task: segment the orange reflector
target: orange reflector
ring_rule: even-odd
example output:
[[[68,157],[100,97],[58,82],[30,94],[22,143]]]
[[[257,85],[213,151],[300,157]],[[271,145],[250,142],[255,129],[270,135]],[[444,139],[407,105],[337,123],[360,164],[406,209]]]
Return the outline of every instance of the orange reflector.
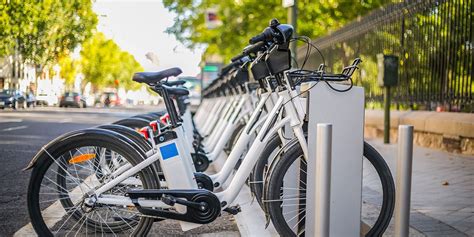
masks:
[[[94,154],[83,154],[81,155],[76,156],[69,160],[69,163],[72,164],[83,162],[94,158],[97,156]]]

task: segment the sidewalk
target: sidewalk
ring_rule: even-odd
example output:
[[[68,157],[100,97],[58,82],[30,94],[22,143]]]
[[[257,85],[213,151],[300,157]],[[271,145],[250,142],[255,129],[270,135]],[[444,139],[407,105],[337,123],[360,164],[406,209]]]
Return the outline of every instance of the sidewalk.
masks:
[[[412,207],[410,222],[411,227],[427,236],[474,236],[474,156],[456,154],[415,146],[414,148],[413,167],[411,209]],[[397,144],[384,145],[380,139],[367,140],[372,145],[381,153],[389,165],[395,178],[396,169]]]
[[[455,154],[442,151],[415,146],[414,150],[410,226],[410,236],[449,237],[474,236],[474,156]],[[261,211],[257,205],[244,205],[249,202],[243,201],[253,198],[246,192],[240,194],[242,203],[242,209],[247,214],[239,213],[236,218],[241,236],[255,236],[251,233],[259,232],[260,236],[273,236],[278,235],[271,225],[266,229],[261,223],[265,219],[259,215]],[[364,169],[363,208],[364,223],[374,223],[378,215],[377,207],[371,203],[381,203],[381,195],[374,190],[379,190],[376,183],[372,182],[373,174],[368,174]],[[397,144],[383,144],[382,140],[376,139],[366,140],[378,150],[388,163],[395,180],[396,170]],[[384,236],[394,236],[394,218],[391,222]],[[218,162],[226,159],[219,159],[213,164],[219,166]],[[364,234],[365,224],[361,230]],[[251,216],[247,213],[255,213]]]

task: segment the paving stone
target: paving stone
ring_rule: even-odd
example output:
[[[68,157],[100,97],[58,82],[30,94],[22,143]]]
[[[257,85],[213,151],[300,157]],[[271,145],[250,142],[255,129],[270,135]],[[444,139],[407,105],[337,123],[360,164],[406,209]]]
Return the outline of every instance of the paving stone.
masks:
[[[410,219],[411,226],[424,234],[428,236],[474,236],[474,156],[456,154],[415,146],[414,148],[412,186],[411,205],[412,211]],[[376,139],[367,141],[379,151],[386,161],[390,168],[395,179],[396,172],[397,144],[383,144],[381,140]],[[372,198],[378,196],[371,193],[366,197]],[[370,179],[369,186],[374,181]],[[443,185],[444,182],[448,182],[448,185]]]
[[[463,233],[456,232],[450,231],[439,231],[435,232],[424,232],[424,234],[428,237],[448,237],[446,236],[453,237],[466,237],[467,235]]]

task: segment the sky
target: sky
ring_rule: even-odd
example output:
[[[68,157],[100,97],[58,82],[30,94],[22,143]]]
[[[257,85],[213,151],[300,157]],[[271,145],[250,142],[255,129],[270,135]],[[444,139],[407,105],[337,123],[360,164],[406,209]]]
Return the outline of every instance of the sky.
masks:
[[[186,48],[171,35],[165,33],[166,28],[173,25],[173,21],[175,14],[171,13],[165,8],[160,0],[97,0],[94,4],[93,8],[99,17],[98,30],[102,32],[108,37],[114,40],[122,49],[134,55],[137,61],[144,67],[145,71],[157,71],[172,67],[180,67],[183,71],[183,76],[196,76],[200,71],[198,65],[201,59],[202,49],[192,51]],[[158,65],[153,64],[145,55],[150,52],[154,53],[158,59]]]

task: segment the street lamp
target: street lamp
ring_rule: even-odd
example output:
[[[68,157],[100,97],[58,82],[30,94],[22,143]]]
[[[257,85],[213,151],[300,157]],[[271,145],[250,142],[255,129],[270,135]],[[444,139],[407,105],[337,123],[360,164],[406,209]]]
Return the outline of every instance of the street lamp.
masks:
[[[298,36],[297,35],[297,19],[298,15],[297,4],[297,0],[283,0],[281,5],[285,8],[288,8],[288,24],[291,24],[294,28],[294,37]],[[290,44],[293,59],[294,58],[296,62],[297,60],[297,47],[296,41]],[[293,67],[294,66],[295,66],[293,62],[292,60]]]

